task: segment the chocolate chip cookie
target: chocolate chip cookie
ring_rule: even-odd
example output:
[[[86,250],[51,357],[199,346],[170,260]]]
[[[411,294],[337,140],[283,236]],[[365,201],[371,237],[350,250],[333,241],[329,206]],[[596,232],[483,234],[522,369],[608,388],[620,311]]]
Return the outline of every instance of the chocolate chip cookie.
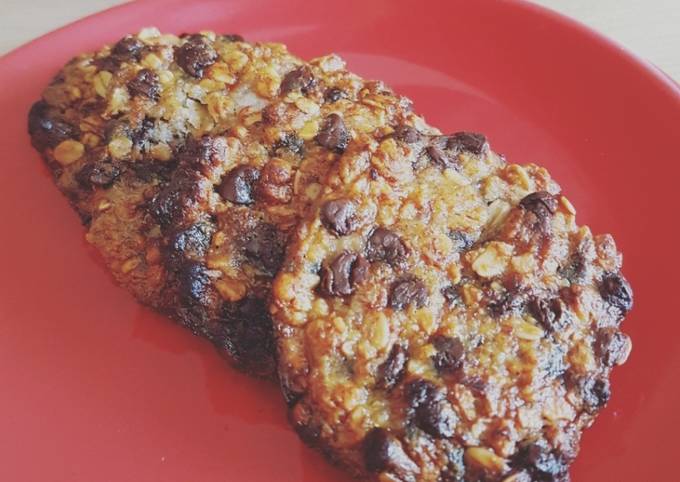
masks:
[[[33,145],[40,151],[57,184],[80,215],[87,230],[87,240],[99,250],[117,281],[141,300],[210,339],[243,369],[258,375],[272,376],[274,370],[271,320],[266,305],[272,279],[280,267],[289,235],[304,209],[321,191],[324,175],[354,138],[379,138],[393,131],[396,125],[421,122],[411,113],[409,100],[396,95],[380,82],[367,81],[347,71],[341,58],[331,55],[304,62],[288,53],[283,44],[246,42],[237,35],[219,35],[209,32],[178,36],[162,34],[154,29],[145,29],[93,54],[80,55],[67,64],[46,89],[29,114],[29,131]]]
[[[408,123],[376,142],[351,142],[328,175],[323,192],[300,223],[274,285],[271,305],[279,351],[279,372],[292,423],[303,439],[358,476],[382,481],[569,481],[568,469],[577,454],[580,436],[611,397],[609,379],[612,367],[624,363],[631,349],[631,341],[618,327],[633,303],[632,290],[620,271],[622,262],[611,235],[596,235],[576,224],[575,210],[545,169],[532,165],[510,164],[491,150],[484,135],[467,132],[436,136]]]

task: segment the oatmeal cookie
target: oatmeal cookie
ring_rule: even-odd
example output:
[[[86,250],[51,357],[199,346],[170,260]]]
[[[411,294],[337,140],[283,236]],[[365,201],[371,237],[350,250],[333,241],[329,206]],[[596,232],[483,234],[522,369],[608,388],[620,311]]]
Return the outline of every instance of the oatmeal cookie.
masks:
[[[288,237],[303,210],[319,193],[323,176],[355,136],[381,137],[406,121],[415,122],[408,99],[397,96],[380,82],[366,81],[347,71],[342,60],[333,54],[304,63],[277,43],[248,43],[237,35],[217,35],[211,32],[178,36],[162,34],[155,29],[145,29],[97,52],[76,57],[63,68],[29,112],[29,127],[32,143],[42,155],[57,184],[80,215],[87,230],[87,240],[99,250],[117,281],[141,300],[215,342],[243,369],[262,376],[273,375],[273,345],[271,321],[266,306],[272,278],[279,268]]]
[[[568,469],[577,454],[581,432],[591,424],[610,397],[609,375],[612,367],[625,362],[632,344],[618,327],[633,303],[631,288],[620,272],[621,258],[610,235],[593,236],[588,228],[576,225],[574,208],[543,167],[511,164],[492,151],[484,135],[466,132],[434,136],[411,124],[382,139],[362,143],[352,142],[329,174],[323,191],[301,222],[273,287],[271,308],[279,350],[279,373],[292,424],[306,442],[319,448],[356,475],[380,481],[568,481]]]

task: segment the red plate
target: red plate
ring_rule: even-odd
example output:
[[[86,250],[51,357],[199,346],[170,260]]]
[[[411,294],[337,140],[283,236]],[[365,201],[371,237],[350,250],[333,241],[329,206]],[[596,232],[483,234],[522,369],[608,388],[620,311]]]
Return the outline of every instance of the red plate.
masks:
[[[572,471],[575,481],[665,481],[677,474],[677,434],[680,429],[680,388],[675,381],[680,368],[680,329],[676,323],[678,256],[678,190],[680,139],[680,89],[657,71],[601,37],[564,18],[526,3],[490,0],[409,2],[350,0],[332,3],[299,0],[169,1],[156,0],[125,5],[88,18],[39,39],[5,56],[0,62],[0,90],[3,167],[0,183],[2,232],[0,300],[0,481],[133,481],[347,481],[346,477],[300,443],[286,424],[284,406],[274,384],[252,380],[230,369],[208,344],[140,306],[116,286],[83,239],[83,230],[30,147],[25,125],[28,108],[57,69],[72,56],[149,25],[177,33],[204,29],[242,33],[247,39],[280,41],[305,58],[335,51],[347,59],[351,68],[364,76],[380,78],[415,101],[416,109],[445,131],[471,129],[486,132],[495,148],[514,161],[539,163],[549,167],[579,211],[579,222],[590,224],[595,232],[612,232],[625,255],[625,271],[635,289],[636,307],[624,326],[635,344],[630,361],[613,375],[613,400],[583,440],[582,452]]]

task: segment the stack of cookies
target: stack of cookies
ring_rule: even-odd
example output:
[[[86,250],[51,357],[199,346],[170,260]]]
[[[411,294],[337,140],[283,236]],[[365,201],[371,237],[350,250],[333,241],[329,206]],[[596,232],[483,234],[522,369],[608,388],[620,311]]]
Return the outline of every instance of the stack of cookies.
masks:
[[[610,370],[627,359],[632,342],[618,327],[632,305],[632,290],[620,273],[622,259],[610,235],[597,235],[575,223],[575,210],[545,169],[534,165],[508,164],[480,133],[462,132],[444,135],[413,112],[411,102],[377,81],[367,81],[348,71],[339,56],[331,55],[305,62],[291,55],[282,44],[245,42],[239,35],[217,35],[211,32],[176,37],[147,28],[97,52],[76,57],[63,68],[29,112],[29,133],[58,184],[84,222],[87,240],[98,249],[117,281],[140,300],[214,342],[240,368],[256,376],[279,379],[292,424],[303,439],[357,476],[380,481],[566,481],[583,432],[610,397]]]

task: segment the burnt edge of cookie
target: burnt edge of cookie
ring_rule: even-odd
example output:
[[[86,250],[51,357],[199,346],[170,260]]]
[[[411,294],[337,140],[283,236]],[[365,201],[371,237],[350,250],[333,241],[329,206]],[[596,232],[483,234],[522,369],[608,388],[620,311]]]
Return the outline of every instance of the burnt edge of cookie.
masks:
[[[169,163],[162,172],[153,172],[153,166],[121,162],[117,163],[115,176],[100,176],[95,179],[108,181],[98,186],[107,188],[124,179],[134,178],[138,182],[148,182],[149,176],[161,179],[161,188],[155,197],[137,208],[146,211],[146,215],[161,226],[160,247],[163,267],[168,276],[157,299],[139,301],[169,317],[198,335],[207,338],[234,367],[252,376],[270,379],[276,378],[275,347],[271,317],[268,312],[266,296],[252,294],[236,302],[222,301],[212,284],[213,278],[205,262],[205,256],[216,228],[214,220],[204,209],[206,193],[199,189],[200,182],[206,182],[205,175],[225,148],[222,137],[206,137],[199,139],[187,138],[179,150],[178,160]],[[49,105],[43,99],[33,103],[28,116],[28,130],[32,144],[39,152],[46,166],[55,179],[62,173],[62,167],[47,155],[47,151],[78,134],[78,128],[67,123],[58,109]],[[81,208],[80,202],[89,195],[89,179],[83,175],[77,191],[60,190],[86,227],[90,224],[91,214]],[[85,167],[91,171],[96,168],[96,161],[88,161]]]

